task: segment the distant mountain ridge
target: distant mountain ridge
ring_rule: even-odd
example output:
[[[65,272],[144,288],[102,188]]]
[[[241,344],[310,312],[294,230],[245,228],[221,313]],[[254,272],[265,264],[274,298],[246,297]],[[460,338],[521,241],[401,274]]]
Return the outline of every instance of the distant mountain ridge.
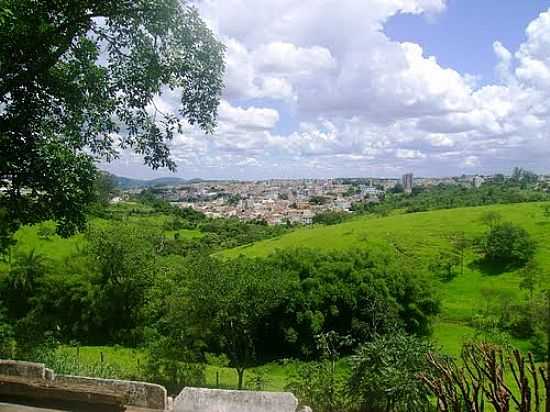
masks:
[[[116,186],[121,189],[142,188],[157,186],[173,186],[185,184],[195,183],[203,181],[202,179],[191,179],[189,180],[181,178],[175,177],[168,177],[158,178],[150,180],[145,180],[129,178],[120,176],[112,175],[114,181]]]

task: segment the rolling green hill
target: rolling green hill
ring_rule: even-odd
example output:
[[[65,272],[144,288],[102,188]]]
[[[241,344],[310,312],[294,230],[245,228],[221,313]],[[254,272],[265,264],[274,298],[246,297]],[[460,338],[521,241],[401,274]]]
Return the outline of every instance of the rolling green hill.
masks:
[[[253,256],[265,256],[278,249],[304,247],[326,250],[342,250],[352,248],[394,248],[400,253],[418,258],[419,264],[425,263],[436,256],[439,251],[450,248],[449,234],[464,232],[466,237],[472,239],[484,233],[487,228],[479,221],[484,212],[493,211],[500,213],[504,219],[524,227],[538,243],[537,261],[545,267],[550,267],[550,218],[544,216],[543,203],[524,203],[517,204],[455,209],[409,214],[400,214],[382,218],[376,217],[359,217],[342,224],[331,226],[314,226],[291,232],[280,237],[229,250],[223,253],[224,257]],[[470,249],[466,254],[464,274],[441,286],[443,309],[433,331],[436,339],[449,353],[455,353],[459,350],[461,337],[475,332],[467,324],[477,312],[484,309],[487,302],[486,296],[492,289],[506,295],[512,301],[520,298],[521,291],[518,286],[520,277],[517,271],[504,271],[496,273],[494,268],[480,267],[476,262],[478,257]],[[517,346],[525,346],[525,342],[517,341]]]

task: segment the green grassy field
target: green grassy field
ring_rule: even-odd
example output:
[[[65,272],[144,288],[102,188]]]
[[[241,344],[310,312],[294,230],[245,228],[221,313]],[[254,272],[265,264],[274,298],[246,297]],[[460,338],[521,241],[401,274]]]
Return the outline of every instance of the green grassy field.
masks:
[[[59,349],[60,353],[74,359],[78,358],[79,370],[72,367],[71,374],[84,374],[100,370],[99,366],[102,362],[108,377],[123,379],[146,379],[143,375],[143,367],[147,359],[145,352],[139,349],[134,349],[115,346],[90,346],[72,347],[66,346]],[[288,384],[292,374],[296,369],[300,362],[289,360],[285,360],[278,362],[273,362],[246,371],[244,380],[245,386],[250,389],[259,389],[273,391],[283,391]],[[205,370],[206,386],[213,388],[221,388],[236,389],[238,381],[237,372],[231,368],[207,365]],[[347,368],[345,359],[337,363],[337,370],[344,372]],[[263,382],[262,386],[258,388],[255,381],[257,377],[261,377]]]
[[[342,224],[331,226],[314,226],[292,232],[275,239],[266,240],[223,252],[222,256],[233,258],[240,255],[253,256],[265,256],[279,249],[302,247],[314,248],[320,250],[341,250],[353,248],[375,249],[380,248],[395,248],[402,253],[416,256],[421,260],[433,258],[440,250],[451,248],[448,238],[450,234],[464,232],[467,238],[473,238],[482,234],[486,229],[480,220],[484,212],[493,211],[500,213],[505,221],[509,221],[524,227],[538,243],[536,259],[544,267],[550,267],[550,219],[544,216],[543,209],[544,203],[524,203],[518,204],[444,210],[410,214],[400,214],[382,218],[378,217],[359,217]],[[434,341],[441,346],[444,351],[450,354],[458,354],[463,339],[473,335],[474,331],[467,324],[474,314],[484,309],[487,301],[483,294],[490,290],[496,290],[506,295],[511,300],[519,299],[521,292],[518,286],[520,277],[516,270],[493,273],[492,268],[483,268],[476,264],[477,255],[470,251],[466,254],[464,274],[458,276],[450,282],[442,284],[442,312],[434,326]],[[526,342],[514,341],[515,345],[523,349],[527,347]]]

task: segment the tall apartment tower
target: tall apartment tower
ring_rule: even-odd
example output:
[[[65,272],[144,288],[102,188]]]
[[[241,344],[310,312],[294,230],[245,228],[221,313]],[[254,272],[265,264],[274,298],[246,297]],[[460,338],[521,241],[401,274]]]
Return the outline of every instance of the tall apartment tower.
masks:
[[[406,193],[411,193],[412,191],[413,186],[414,182],[413,174],[411,173],[407,173],[402,176],[402,184],[403,188]]]

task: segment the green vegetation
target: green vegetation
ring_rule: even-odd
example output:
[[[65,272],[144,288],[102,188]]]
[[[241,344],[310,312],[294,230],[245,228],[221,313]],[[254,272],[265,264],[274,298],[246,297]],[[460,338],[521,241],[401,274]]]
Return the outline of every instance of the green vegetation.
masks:
[[[546,201],[550,200],[550,193],[535,187],[532,176],[537,176],[532,173],[519,169],[520,176],[526,174],[529,178],[515,177],[507,179],[502,176],[489,183],[484,184],[478,188],[465,187],[461,185],[449,185],[441,184],[432,188],[414,187],[411,194],[403,193],[403,187],[398,185],[386,195],[381,203],[354,203],[353,210],[364,213],[371,213],[384,216],[388,215],[391,211],[400,210],[410,213],[414,213],[434,210],[481,206],[486,205]]]
[[[485,258],[495,264],[506,264],[522,266],[531,260],[536,250],[536,244],[532,241],[528,232],[521,227],[510,223],[502,223],[493,226],[490,230],[483,242],[482,246]]]
[[[166,167],[175,171],[175,163],[170,157],[169,143],[184,123],[196,125],[206,132],[212,132],[223,85],[223,45],[217,41],[196,10],[185,2],[154,0],[142,3],[131,1],[106,2],[72,1],[67,3],[44,0],[2,0],[0,11],[0,141],[0,251],[9,246],[11,235],[22,225],[55,219],[58,233],[67,236],[85,228],[88,209],[94,201],[105,201],[95,198],[103,182],[97,183],[96,162],[112,160],[120,149],[130,149],[142,156],[145,163],[153,168]],[[177,115],[159,112],[152,100],[166,89],[180,90]],[[122,139],[113,138],[120,133]]]
[[[247,256],[266,256],[278,249],[291,249],[305,245],[320,251],[360,249],[373,250],[392,250],[400,256],[413,258],[421,266],[428,267],[436,261],[441,253],[450,254],[456,249],[454,239],[463,237],[470,243],[482,238],[488,229],[480,221],[487,212],[498,213],[502,220],[523,227],[538,246],[533,259],[543,268],[550,266],[550,232],[547,228],[547,219],[544,214],[548,203],[524,203],[512,205],[500,205],[395,215],[382,218],[372,216],[358,217],[339,225],[299,229],[278,238],[264,241],[223,252],[224,257],[235,257],[243,254]],[[458,336],[448,329],[456,326],[459,331],[476,324],[472,321],[479,313],[498,312],[503,308],[498,302],[520,302],[525,299],[524,294],[519,288],[523,273],[517,268],[504,268],[497,264],[480,260],[480,255],[472,248],[464,248],[464,274],[454,265],[455,274],[452,280],[441,283],[442,311],[434,330],[434,338],[437,343],[448,346],[449,353],[457,353],[456,346],[448,336]],[[539,287],[549,275],[543,270],[539,277]],[[523,341],[522,348],[529,346]],[[454,253],[460,255],[460,248]],[[446,327],[439,328],[440,323]],[[514,310],[509,306],[508,311]]]
[[[429,335],[431,316],[438,311],[437,295],[429,278],[404,260],[397,260],[395,254],[380,254],[356,251],[320,254],[306,249],[276,254],[268,258],[227,260],[210,257],[221,245],[214,242],[201,250],[194,244],[188,249],[181,246],[203,241],[213,234],[235,243],[281,232],[282,228],[272,228],[262,223],[242,223],[231,220],[210,220],[195,214],[168,208],[163,212],[140,207],[118,205],[101,213],[111,219],[95,218],[86,232],[71,239],[62,239],[42,224],[23,228],[16,234],[19,241],[2,267],[4,273],[0,279],[0,297],[6,309],[2,319],[2,348],[10,357],[39,358],[64,368],[73,368],[75,361],[66,357],[61,359],[49,342],[68,344],[74,341],[89,345],[119,345],[144,348],[145,358],[139,375],[175,387],[206,382],[205,362],[213,359],[212,354],[223,357],[218,366],[235,368],[238,378],[237,385],[243,387],[246,368],[258,386],[262,386],[261,364],[283,358],[316,359],[321,355],[314,342],[316,334],[329,332],[350,333],[355,342],[348,353],[359,343],[399,325],[410,333]],[[83,370],[104,375],[126,373],[117,366],[93,363]],[[187,239],[168,237],[175,229],[193,232]],[[57,245],[65,248],[45,258],[43,252]]]
[[[421,412],[433,410],[429,397],[429,390],[417,379],[417,375],[425,371],[428,366],[427,355],[433,350],[430,344],[414,337],[397,333],[378,337],[376,339],[361,346],[352,359],[352,369],[349,381],[349,391],[361,410],[367,410],[375,412],[394,411],[398,412],[417,411]]]
[[[312,224],[319,224],[332,225],[341,223],[345,221],[347,216],[344,212],[331,211],[327,211],[325,212],[319,213],[314,216],[312,220]]]
[[[528,203],[394,215],[386,217],[358,216],[344,223],[293,229],[266,226],[263,222],[242,223],[231,219],[209,219],[191,210],[174,208],[164,202],[142,200],[100,208],[86,232],[64,240],[55,233],[53,221],[20,228],[15,237],[18,241],[0,267],[0,298],[5,309],[0,312],[0,349],[5,356],[41,360],[62,372],[147,380],[164,384],[173,394],[186,385],[293,391],[318,410],[361,410],[361,404],[369,402],[394,411],[429,407],[426,389],[410,377],[426,369],[424,354],[428,349],[459,357],[464,344],[473,340],[488,341],[534,351],[537,360],[544,360],[544,303],[541,292],[548,275],[544,269],[550,260],[545,211],[549,203]],[[498,246],[531,246],[528,261],[506,266],[485,257],[487,243],[501,227],[512,228],[512,236],[501,236]],[[399,363],[403,368],[370,368],[373,353],[387,353],[387,364]],[[243,244],[229,251],[224,247]]]
[[[545,361],[545,314],[544,285],[550,275],[544,270],[550,259],[547,211],[550,203],[538,202],[407,213],[394,209],[390,215],[343,216],[337,213],[319,214],[313,227],[268,226],[264,221],[241,222],[235,219],[211,219],[191,209],[179,209],[158,198],[154,188],[146,189],[130,201],[110,205],[105,200],[115,195],[107,175],[95,181],[97,196],[86,231],[68,238],[59,237],[52,221],[20,227],[0,266],[0,349],[3,356],[40,360],[61,372],[146,380],[164,384],[173,394],[186,385],[277,390],[290,389],[319,411],[382,410],[430,410],[430,388],[413,377],[430,372],[425,355],[432,350],[457,357],[469,341],[481,341],[533,351],[536,361]]]

